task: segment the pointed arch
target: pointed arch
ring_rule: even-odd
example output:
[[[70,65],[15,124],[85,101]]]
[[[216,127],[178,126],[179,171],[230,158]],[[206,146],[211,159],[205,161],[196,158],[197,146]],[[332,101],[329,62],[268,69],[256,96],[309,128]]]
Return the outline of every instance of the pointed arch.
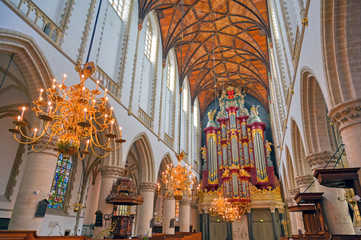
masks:
[[[330,110],[334,107],[343,102],[358,99],[361,97],[356,94],[361,91],[361,86],[359,83],[361,77],[361,73],[358,67],[351,67],[354,66],[360,66],[361,62],[359,55],[360,40],[359,35],[359,25],[361,17],[360,13],[361,9],[361,5],[359,1],[333,1],[323,0],[321,3],[321,24],[323,55],[327,83],[330,99]]]
[[[293,118],[291,121],[291,125],[292,145],[293,155],[295,170],[296,177],[300,176],[311,175],[311,171],[310,166],[306,163],[305,158],[305,153],[304,144],[302,140],[300,132],[296,122]]]
[[[170,153],[166,153],[162,158],[162,160],[159,166],[157,176],[157,183],[159,183],[162,187],[163,183],[161,179],[162,177],[162,172],[166,170],[168,165],[169,167],[172,163],[173,165],[172,159]]]
[[[313,73],[306,70],[301,73],[301,106],[303,121],[304,127],[303,125],[305,139],[305,143],[307,151],[307,155],[326,151],[330,151],[332,152],[336,150],[336,143],[333,131],[329,123],[330,122],[327,115],[327,108],[326,103],[319,85],[317,80]]]
[[[149,139],[146,134],[147,133],[141,132],[143,133],[138,134],[133,140],[128,152],[127,157],[129,156],[129,152],[132,151],[134,154],[135,161],[137,162],[138,169],[137,169],[139,177],[139,182],[155,182],[155,170],[154,157],[153,153]]]
[[[293,189],[296,188],[295,173],[294,171],[292,158],[288,147],[286,144],[286,164],[284,165],[286,168],[288,183],[289,189]]]
[[[53,75],[51,68],[50,68],[47,60],[42,52],[40,48],[30,36],[27,36],[22,33],[16,31],[4,29],[0,29],[0,52],[6,53],[10,55],[14,52],[14,61],[20,66],[22,66],[20,70],[23,76],[26,81],[29,94],[31,100],[35,100],[38,96],[41,88],[45,89],[51,86]]]

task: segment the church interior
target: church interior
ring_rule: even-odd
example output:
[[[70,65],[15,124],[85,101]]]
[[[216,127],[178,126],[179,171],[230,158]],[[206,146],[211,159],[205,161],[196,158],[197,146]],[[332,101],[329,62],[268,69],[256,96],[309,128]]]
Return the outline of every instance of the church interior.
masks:
[[[53,0],[0,0],[0,240],[69,239],[216,240],[361,239],[361,170],[361,48],[361,0]]]

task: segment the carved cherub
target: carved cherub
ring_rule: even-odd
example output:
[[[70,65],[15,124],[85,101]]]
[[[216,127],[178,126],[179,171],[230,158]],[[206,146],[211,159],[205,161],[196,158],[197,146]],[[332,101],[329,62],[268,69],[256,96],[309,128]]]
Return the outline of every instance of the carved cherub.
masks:
[[[216,109],[212,110],[211,110],[207,113],[208,117],[209,122],[210,121],[214,121],[214,116],[216,112]]]

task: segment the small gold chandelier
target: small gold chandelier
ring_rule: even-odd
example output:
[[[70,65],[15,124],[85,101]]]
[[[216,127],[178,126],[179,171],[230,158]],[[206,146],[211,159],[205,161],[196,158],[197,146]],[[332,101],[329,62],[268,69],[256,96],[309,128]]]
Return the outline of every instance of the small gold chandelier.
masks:
[[[184,156],[183,152],[177,156],[178,160],[178,165],[174,167],[172,164],[168,165],[166,170],[162,173],[162,177],[161,179],[165,185],[166,192],[166,196],[172,194],[176,200],[181,200],[184,195],[191,196],[191,192],[192,186],[195,182],[195,178],[194,174],[191,169],[191,167],[188,169],[182,166],[180,163]]]
[[[44,90],[40,88],[40,94],[38,99],[32,102],[36,106],[31,109],[42,122],[40,129],[34,127],[32,136],[27,136],[23,131],[28,124],[24,119],[24,114],[26,107],[22,107],[22,112],[14,122],[15,128],[8,130],[14,134],[14,138],[20,143],[25,144],[31,144],[33,151],[38,152],[43,151],[53,138],[58,138],[57,143],[57,150],[66,157],[73,154],[78,153],[80,159],[91,153],[100,158],[105,157],[111,151],[117,150],[120,146],[111,146],[114,139],[116,143],[120,144],[126,142],[121,137],[121,127],[118,135],[114,126],[113,109],[108,107],[107,89],[105,89],[104,97],[99,98],[95,98],[102,93],[98,89],[99,81],[97,81],[96,90],[90,90],[84,86],[85,80],[91,76],[95,70],[94,62],[88,62],[81,68],[79,62],[76,66],[76,70],[79,74],[81,83],[67,87],[64,83],[67,76],[65,73],[62,83],[57,83],[55,78],[51,88],[46,89],[47,101],[42,97]],[[39,140],[47,136],[46,145],[39,148],[35,147]],[[108,140],[103,143],[98,138],[101,132]],[[80,150],[81,143],[85,144],[85,149]],[[105,151],[105,153],[94,150],[99,149]],[[20,133],[20,138],[17,137]]]
[[[217,198],[215,198],[211,204],[211,208],[209,210],[211,215],[214,216],[218,215],[219,216],[223,218],[226,212],[226,209],[230,207],[230,203],[228,202],[227,198],[224,198],[220,196]]]
[[[223,198],[221,192],[222,191],[220,188],[219,193],[219,197],[215,198],[212,202],[209,211],[212,216],[217,216],[221,217],[224,221],[229,222],[238,221],[242,218],[241,217],[245,212],[246,208],[241,206],[234,203],[231,203],[228,198]]]

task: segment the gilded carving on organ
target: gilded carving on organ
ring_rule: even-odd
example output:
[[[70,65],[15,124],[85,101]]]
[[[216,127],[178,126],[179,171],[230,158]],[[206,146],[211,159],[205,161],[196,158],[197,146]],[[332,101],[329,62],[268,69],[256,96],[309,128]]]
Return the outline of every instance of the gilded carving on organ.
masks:
[[[213,191],[222,186],[224,196],[233,200],[231,201],[247,205],[250,201],[250,184],[262,189],[269,187],[275,188],[273,166],[267,162],[270,149],[270,143],[266,142],[264,137],[265,125],[259,117],[258,107],[253,105],[250,112],[245,106],[245,94],[238,90],[230,86],[223,91],[219,99],[219,107],[217,116],[216,109],[208,112],[208,117],[209,121],[204,131],[206,135],[206,146],[202,148],[202,154],[207,149],[205,174],[202,176],[208,176],[207,182],[204,186],[207,190]]]
[[[258,116],[259,114],[258,110],[259,106],[256,106],[256,108],[253,104],[252,106],[251,111],[251,118]]]
[[[216,112],[216,109],[212,111],[211,109],[207,114],[208,116],[208,121],[214,121],[214,116]]]

